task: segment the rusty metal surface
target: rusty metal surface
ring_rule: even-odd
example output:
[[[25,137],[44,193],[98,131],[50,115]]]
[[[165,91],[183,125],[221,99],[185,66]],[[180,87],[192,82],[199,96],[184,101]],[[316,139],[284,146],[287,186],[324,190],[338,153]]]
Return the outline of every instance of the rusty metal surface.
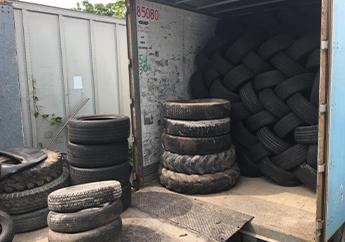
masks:
[[[197,200],[173,193],[159,192],[139,192],[134,193],[133,196],[132,205],[142,211],[166,220],[183,228],[196,232],[201,236],[211,241],[225,241],[230,238],[240,230],[249,221],[254,217],[248,215]]]

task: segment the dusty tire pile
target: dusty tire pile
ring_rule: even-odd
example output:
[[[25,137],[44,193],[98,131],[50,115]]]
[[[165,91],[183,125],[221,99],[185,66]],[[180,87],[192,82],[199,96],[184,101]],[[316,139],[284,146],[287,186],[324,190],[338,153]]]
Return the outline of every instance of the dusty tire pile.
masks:
[[[3,242],[12,242],[12,241],[14,237],[14,228],[12,218],[6,213],[2,211],[0,211],[0,241]]]
[[[73,186],[55,191],[49,195],[48,199],[49,213],[47,219],[49,228],[48,235],[49,242],[61,242],[59,241],[70,242],[80,241],[87,242],[101,241],[108,242],[116,242],[121,240],[122,221],[120,215],[122,211],[121,190],[121,184],[117,181],[103,181]]]
[[[69,139],[67,157],[70,167],[70,174],[71,184],[75,185],[92,182],[108,180],[116,180],[120,182],[122,187],[122,193],[123,209],[125,210],[130,206],[131,200],[131,186],[129,181],[130,171],[128,143],[128,139],[130,130],[130,122],[128,117],[119,115],[95,115],[93,116],[82,116],[72,120],[68,123]]]
[[[49,193],[68,185],[69,173],[67,166],[64,166],[61,157],[57,153],[43,149],[46,158],[36,165],[30,168],[14,174],[0,181],[0,209],[11,215],[13,222],[14,233],[18,233],[32,231],[47,226],[47,216],[48,212],[47,203],[47,198]]]
[[[230,189],[235,185],[239,177],[239,169],[236,163],[236,153],[231,141],[230,130],[230,102],[220,99],[204,99],[202,100],[174,101],[164,103],[164,117],[165,129],[162,135],[162,141],[164,150],[161,157],[161,166],[159,170],[160,181],[163,186],[175,191],[188,194],[204,194],[218,192]]]
[[[256,31],[248,29],[245,33],[240,34],[235,38],[215,36],[196,57],[197,72],[191,77],[190,83],[191,93],[194,98],[223,98],[232,102],[232,135],[237,148],[238,162],[243,176],[255,177],[265,175],[278,184],[284,186],[293,186],[303,183],[314,191],[316,187],[316,168],[318,109],[319,63],[319,36],[317,32],[306,33],[302,31],[292,30],[281,32]]]

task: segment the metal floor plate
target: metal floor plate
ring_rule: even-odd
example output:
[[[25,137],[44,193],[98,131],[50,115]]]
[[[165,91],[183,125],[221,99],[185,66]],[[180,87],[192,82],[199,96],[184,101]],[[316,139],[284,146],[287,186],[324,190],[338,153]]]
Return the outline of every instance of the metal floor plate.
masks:
[[[132,205],[142,211],[147,213],[169,221],[180,227],[184,228],[197,233],[206,239],[212,241],[225,241],[230,238],[242,228],[242,227],[254,217],[214,205],[194,199],[189,198],[178,194],[167,192],[146,192],[137,191],[133,196]]]

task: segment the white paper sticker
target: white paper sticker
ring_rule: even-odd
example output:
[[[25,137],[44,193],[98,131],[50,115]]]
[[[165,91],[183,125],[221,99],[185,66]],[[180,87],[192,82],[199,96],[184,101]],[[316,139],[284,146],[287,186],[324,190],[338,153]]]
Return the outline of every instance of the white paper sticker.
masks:
[[[82,77],[80,76],[73,76],[73,89],[82,89],[83,87],[82,81]]]

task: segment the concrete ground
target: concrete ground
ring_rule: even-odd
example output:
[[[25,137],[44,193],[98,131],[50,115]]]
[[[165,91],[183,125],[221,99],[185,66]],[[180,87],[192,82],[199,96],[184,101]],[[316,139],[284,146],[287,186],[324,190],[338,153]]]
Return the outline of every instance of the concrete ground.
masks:
[[[252,235],[262,240],[273,241],[291,242],[298,241],[313,241],[315,226],[316,196],[315,194],[303,187],[282,187],[274,184],[263,178],[241,178],[239,184],[231,190],[221,193],[207,195],[187,196],[206,202],[254,216],[254,218],[241,232]],[[123,221],[123,241],[190,241],[201,242],[205,240],[194,233],[181,228],[164,220],[153,217],[135,208],[130,208],[122,215]],[[47,229],[43,229],[35,232],[16,235],[14,241],[37,242],[47,242]],[[166,191],[166,189],[158,185],[144,187],[142,191]]]

